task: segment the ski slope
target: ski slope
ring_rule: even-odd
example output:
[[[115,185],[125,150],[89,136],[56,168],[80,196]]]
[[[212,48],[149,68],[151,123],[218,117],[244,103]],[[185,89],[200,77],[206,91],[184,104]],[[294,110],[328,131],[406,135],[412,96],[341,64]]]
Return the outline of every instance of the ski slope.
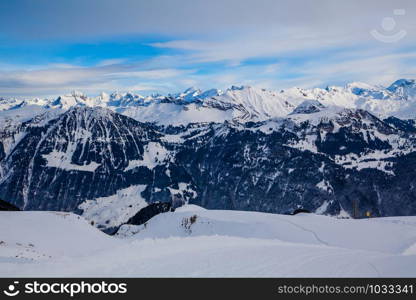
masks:
[[[396,217],[353,220],[307,214],[292,216],[253,212],[206,210],[190,204],[170,213],[160,214],[141,226],[124,225],[115,237],[107,236],[92,226],[81,217],[71,214],[44,212],[0,212],[0,227],[9,229],[0,235],[0,276],[38,276],[169,277],[280,277],[284,276],[305,277],[416,277],[416,217]]]

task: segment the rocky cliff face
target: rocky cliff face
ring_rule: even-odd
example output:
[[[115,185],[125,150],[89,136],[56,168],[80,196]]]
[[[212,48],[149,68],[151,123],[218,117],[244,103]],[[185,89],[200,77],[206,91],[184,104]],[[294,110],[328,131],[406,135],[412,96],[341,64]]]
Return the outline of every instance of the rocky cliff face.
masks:
[[[9,154],[2,150],[2,177],[0,185],[0,194],[6,199],[26,210],[59,210],[74,211],[83,200],[115,194],[119,190],[132,185],[143,184],[152,187],[155,181],[166,186],[176,183],[163,179],[170,157],[160,140],[161,135],[152,124],[145,124],[105,109],[80,107],[72,109],[41,126],[26,124],[24,131],[20,127],[16,134],[21,137]],[[147,201],[166,200],[168,196],[157,195],[152,198],[150,191],[144,191]]]
[[[189,142],[191,151],[186,149],[180,152],[177,157],[187,162],[184,167],[191,175],[196,184],[199,197],[195,199],[195,203],[208,208],[220,208],[285,213],[300,207],[316,212],[338,215],[352,214],[353,205],[358,205],[360,217],[368,211],[373,215],[402,215],[413,214],[416,208],[413,198],[414,192],[414,180],[410,176],[414,168],[414,137],[409,132],[398,130],[364,111],[345,110],[331,119],[322,119],[317,122],[293,120],[272,121],[235,126],[231,124],[211,127],[207,138],[201,142]]]

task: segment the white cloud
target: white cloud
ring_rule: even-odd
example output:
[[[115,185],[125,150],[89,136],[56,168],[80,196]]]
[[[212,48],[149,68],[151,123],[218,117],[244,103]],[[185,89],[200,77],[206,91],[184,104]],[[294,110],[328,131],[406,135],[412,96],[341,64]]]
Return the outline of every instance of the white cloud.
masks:
[[[15,1],[5,1],[10,3],[0,3],[0,25],[5,35],[35,38],[52,38],[69,39],[103,36],[111,36],[131,34],[142,34],[183,35],[187,34],[217,36],[225,33],[230,36],[252,31],[260,32],[272,29],[276,32],[295,27],[308,28],[313,32],[324,32],[333,31],[343,36],[346,32],[354,33],[377,27],[383,17],[391,15],[396,8],[404,8],[407,14],[398,18],[408,24],[415,24],[413,13],[416,3],[412,0],[372,0],[362,1],[358,0],[344,1],[322,0],[317,1],[303,0],[210,0],[158,0],[148,1],[126,0],[90,0],[54,1],[48,0],[32,5]]]
[[[33,69],[10,70],[0,72],[0,85],[3,96],[12,95],[30,95],[34,96],[57,95],[75,89],[97,93],[103,91],[121,90],[144,91],[150,91],[154,92],[159,89],[166,90],[167,84],[162,80],[175,80],[194,72],[194,70],[186,70],[157,68],[153,69],[143,69],[140,64],[117,64],[118,60],[110,62],[99,63],[95,66],[89,67],[82,67],[74,65],[49,65],[41,69],[37,68]]]
[[[400,77],[415,77],[414,50],[416,21],[414,14],[416,4],[415,0],[343,1],[323,0],[315,1],[303,0],[283,1],[275,0],[213,1],[187,0],[164,1],[102,0],[81,1],[73,0],[70,5],[60,1],[47,1],[29,9],[24,6],[8,11],[0,6],[0,25],[4,30],[1,34],[16,38],[40,40],[57,38],[65,40],[93,42],[103,37],[143,34],[150,36],[178,37],[169,41],[151,43],[150,45],[171,54],[155,56],[142,62],[131,62],[129,57],[104,60],[94,66],[86,67],[66,63],[43,66],[25,66],[1,65],[0,84],[2,95],[33,95],[37,96],[62,93],[72,89],[79,89],[93,93],[101,91],[121,90],[160,91],[177,91],[191,85],[207,88],[215,87],[225,88],[233,84],[248,84],[277,89],[285,88],[295,85],[303,87],[320,86],[336,82],[363,81],[386,84]],[[392,15],[395,8],[404,8],[407,14],[395,17],[398,26],[396,30],[405,29],[409,34],[396,44],[385,44],[374,39],[369,32],[373,29],[381,30],[381,20]],[[271,62],[247,63],[257,59]]]
[[[100,62],[99,62],[97,66],[108,66],[120,64],[125,62],[127,60],[125,59],[117,58],[119,59],[107,59]]]
[[[172,78],[195,72],[195,70],[188,70],[168,69],[156,69],[154,70],[136,71],[118,72],[106,74],[106,76],[113,78],[129,78],[150,79],[161,79]]]

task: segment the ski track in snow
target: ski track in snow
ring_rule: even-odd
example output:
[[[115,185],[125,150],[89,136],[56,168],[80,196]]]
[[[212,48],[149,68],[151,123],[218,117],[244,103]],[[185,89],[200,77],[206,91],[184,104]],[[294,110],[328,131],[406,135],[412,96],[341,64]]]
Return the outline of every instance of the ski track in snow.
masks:
[[[281,220],[283,221],[293,225],[303,230],[312,234],[317,241],[323,245],[329,246],[329,244],[321,239],[315,231],[308,229],[300,225],[290,221],[286,220]]]

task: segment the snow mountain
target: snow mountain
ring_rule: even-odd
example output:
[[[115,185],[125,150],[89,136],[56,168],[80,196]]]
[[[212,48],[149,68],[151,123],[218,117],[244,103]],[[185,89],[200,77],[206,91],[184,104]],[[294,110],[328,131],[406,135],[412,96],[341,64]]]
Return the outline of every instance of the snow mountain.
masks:
[[[242,122],[253,121],[260,121],[275,117],[283,117],[293,112],[296,107],[305,101],[318,101],[325,106],[338,106],[349,108],[365,109],[382,119],[391,116],[402,118],[414,118],[416,114],[416,84],[414,79],[399,79],[388,87],[376,86],[358,82],[349,83],[344,87],[331,86],[324,89],[318,88],[309,89],[293,88],[276,92],[249,86],[233,86],[225,91],[214,89],[203,91],[194,87],[188,88],[183,93],[170,94],[166,96],[158,95],[143,96],[129,92],[125,93],[115,92],[111,94],[102,93],[98,96],[91,98],[78,91],[52,99],[28,99],[24,100],[0,98],[0,109],[4,111],[12,109],[18,109],[25,106],[38,106],[48,109],[61,109],[66,110],[75,106],[104,107],[142,121],[154,122],[164,125],[174,124],[179,125],[200,122],[221,122],[225,120]]]
[[[406,100],[410,100],[416,96],[416,81],[413,79],[400,79],[395,82],[389,87],[386,89],[388,90],[394,94],[399,96]]]
[[[193,88],[182,93],[165,96],[157,95],[146,97],[129,93],[102,94],[94,99],[77,92],[52,100],[2,100],[0,116],[0,198],[24,210],[52,210],[74,212],[82,215],[100,229],[115,233],[122,224],[141,223],[161,211],[169,211],[186,204],[194,204],[211,209],[257,211],[273,213],[289,213],[299,208],[322,214],[346,217],[416,215],[414,196],[416,161],[416,128],[412,108],[415,104],[414,80],[398,80],[387,88],[352,82],[344,88],[336,87],[309,90],[294,88],[277,92],[246,86],[230,88],[224,91],[216,90],[203,91]]]
[[[414,79],[399,79],[387,87],[371,85],[359,82],[349,83],[343,87],[331,86],[324,89],[318,88],[309,89],[293,88],[276,92],[249,86],[233,86],[225,91],[214,89],[203,91],[194,87],[188,88],[183,93],[170,94],[166,96],[158,95],[143,96],[129,92],[125,93],[114,92],[110,94],[102,93],[98,97],[91,98],[78,91],[52,99],[30,99],[22,100],[0,98],[0,110],[5,111],[21,108],[25,106],[40,107],[47,109],[61,109],[66,110],[75,106],[104,107],[131,117],[143,122],[154,122],[163,125],[183,125],[200,122],[221,122],[225,120],[242,122],[253,121],[261,121],[276,117],[283,117],[289,114],[304,101],[318,101],[325,106],[339,106],[347,108],[365,109],[380,118],[386,118],[392,116],[407,119],[416,117],[416,84]]]

